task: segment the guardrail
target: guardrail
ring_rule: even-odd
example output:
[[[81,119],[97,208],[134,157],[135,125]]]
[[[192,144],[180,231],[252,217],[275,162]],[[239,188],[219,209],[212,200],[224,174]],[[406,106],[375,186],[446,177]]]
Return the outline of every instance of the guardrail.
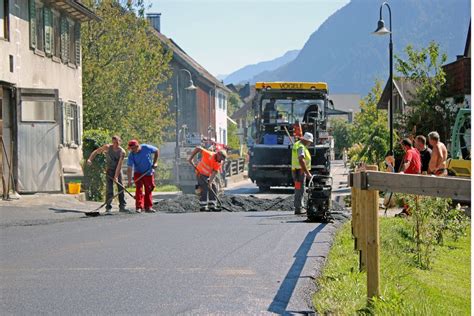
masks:
[[[239,174],[244,172],[245,166],[245,159],[243,158],[237,158],[239,159],[231,160],[226,161],[225,170],[226,177],[228,177]]]
[[[471,201],[471,180],[453,177],[440,177],[378,172],[376,166],[368,166],[363,170],[349,173],[348,180],[351,191],[352,223],[352,232],[355,242],[355,250],[359,250],[360,271],[367,271],[367,296],[369,301],[374,297],[380,297],[380,270],[379,247],[380,243],[379,232],[378,206],[379,190],[387,191],[395,193],[403,193],[450,198],[467,201]]]

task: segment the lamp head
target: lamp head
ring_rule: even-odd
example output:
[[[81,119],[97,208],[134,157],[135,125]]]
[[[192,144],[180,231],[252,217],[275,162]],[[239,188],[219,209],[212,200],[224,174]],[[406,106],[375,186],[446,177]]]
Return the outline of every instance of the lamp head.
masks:
[[[392,33],[385,27],[385,24],[383,20],[381,18],[378,22],[378,24],[377,28],[373,33],[373,34],[378,35],[384,35]]]
[[[189,86],[184,89],[186,90],[195,90],[197,89],[192,80],[193,79],[190,79],[189,84]]]

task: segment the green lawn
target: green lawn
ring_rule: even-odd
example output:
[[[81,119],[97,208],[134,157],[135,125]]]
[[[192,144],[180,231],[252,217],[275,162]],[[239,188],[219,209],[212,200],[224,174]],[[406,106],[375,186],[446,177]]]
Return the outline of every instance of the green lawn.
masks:
[[[380,315],[470,315],[470,226],[465,236],[456,242],[449,240],[445,241],[445,245],[436,247],[431,270],[421,270],[415,266],[412,253],[407,239],[403,237],[410,233],[410,228],[405,219],[393,218],[382,218],[380,223],[381,237],[381,298],[374,303],[371,312]],[[319,291],[313,296],[313,302],[317,311],[322,314],[352,315],[361,312],[366,312],[366,274],[358,272],[358,254],[353,250],[354,244],[349,223],[345,224],[337,235],[333,246],[329,255],[327,264],[320,278],[317,282]]]
[[[180,191],[180,189],[173,185],[159,185],[161,186],[156,186],[153,192],[173,192]],[[127,187],[127,191],[131,192],[135,192],[137,188],[133,187],[129,187],[128,189]]]

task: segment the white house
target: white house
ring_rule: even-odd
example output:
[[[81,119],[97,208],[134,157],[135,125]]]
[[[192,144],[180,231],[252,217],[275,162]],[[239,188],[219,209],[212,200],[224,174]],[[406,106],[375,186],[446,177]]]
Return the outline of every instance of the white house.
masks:
[[[82,126],[82,77],[80,35],[81,24],[98,17],[79,1],[2,0],[0,11],[0,134],[3,145],[0,149],[0,165],[2,177],[0,187],[5,196],[5,187],[13,186],[19,193],[46,192],[59,192],[62,188],[63,173],[82,174],[80,163],[82,156],[81,142]]]

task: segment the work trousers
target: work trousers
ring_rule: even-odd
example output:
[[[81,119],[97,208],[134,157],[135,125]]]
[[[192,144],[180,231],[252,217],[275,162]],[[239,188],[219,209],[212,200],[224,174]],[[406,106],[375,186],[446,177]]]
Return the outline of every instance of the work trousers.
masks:
[[[135,198],[136,209],[146,209],[144,210],[152,209],[153,204],[152,197],[152,193],[155,187],[154,175],[147,175],[138,180],[142,174],[135,171],[134,176],[134,182],[136,187]],[[144,194],[143,191],[143,186],[144,188]]]
[[[108,202],[105,209],[110,210],[112,207],[112,199],[114,195],[114,181],[113,181],[115,174],[115,170],[113,169],[107,169],[106,171],[107,175],[106,180],[106,201]],[[118,195],[119,201],[119,207],[120,209],[124,209],[126,205],[125,197],[124,195],[124,191],[121,185],[123,186],[122,179],[122,174],[120,171],[117,182],[120,184],[116,184],[118,192],[122,192]]]
[[[199,203],[201,208],[208,206],[210,207],[214,207],[217,205],[216,200],[217,200],[216,196],[217,188],[214,182],[213,182],[211,186],[212,190],[213,191],[209,190],[208,184],[209,178],[210,177],[200,174],[197,177],[198,183],[200,187],[201,190],[200,195],[200,199]]]
[[[305,186],[306,176],[302,170],[300,169],[296,169],[292,171],[292,176],[293,178],[295,191],[294,196],[294,201],[295,213],[300,213],[302,208],[304,207],[304,196]]]

